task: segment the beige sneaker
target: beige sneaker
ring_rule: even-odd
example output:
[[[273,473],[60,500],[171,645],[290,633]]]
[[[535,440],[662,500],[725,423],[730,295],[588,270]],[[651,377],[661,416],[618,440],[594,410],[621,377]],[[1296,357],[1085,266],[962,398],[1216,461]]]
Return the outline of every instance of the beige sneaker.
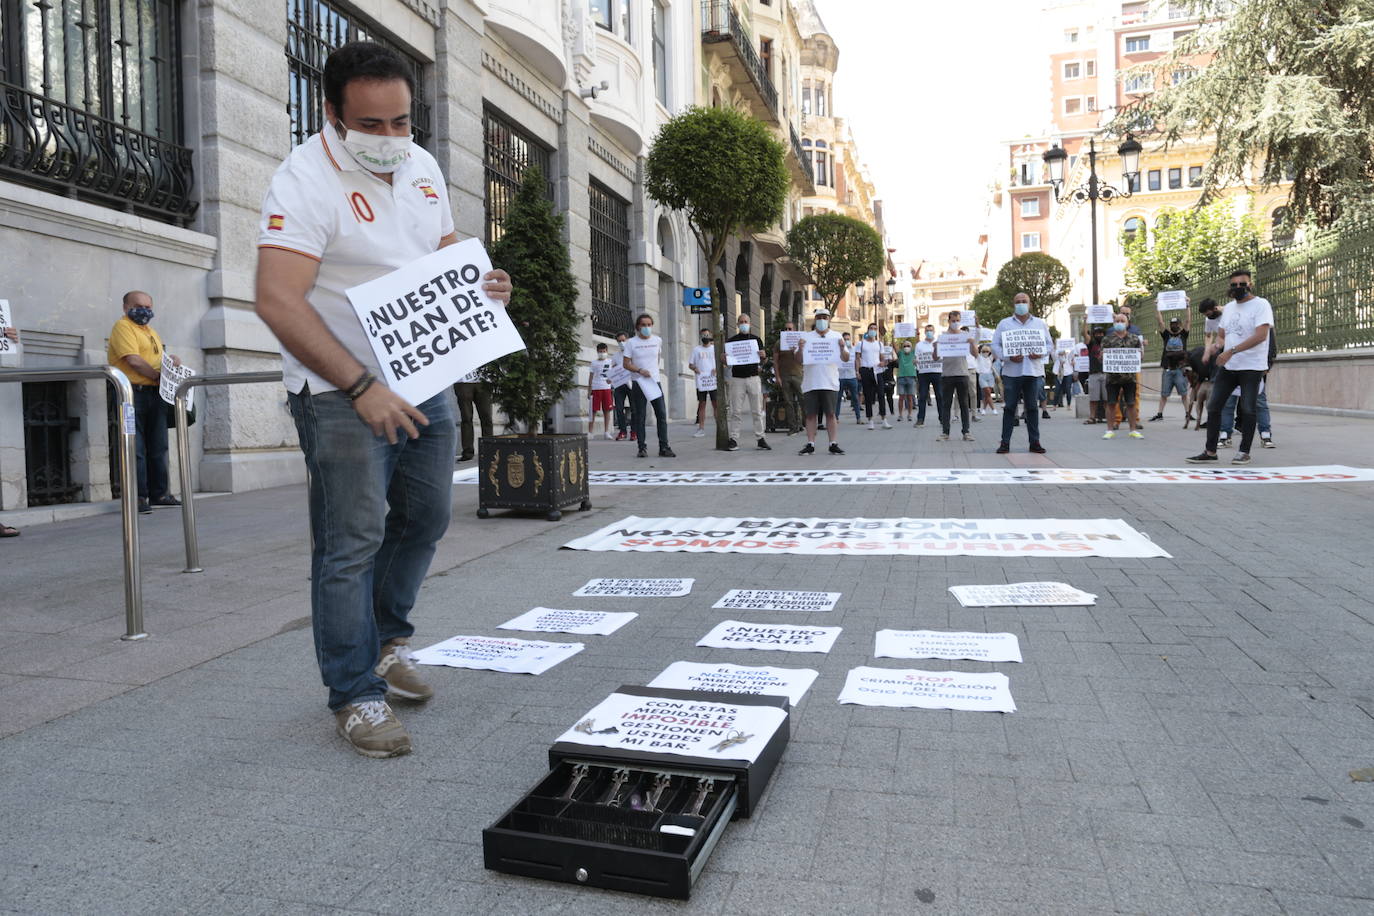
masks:
[[[360,701],[346,705],[335,711],[336,723],[339,734],[344,737],[359,754],[374,758],[384,758],[408,754],[412,749],[410,738],[385,701],[377,699]]]
[[[434,690],[420,677],[417,667],[412,658],[408,643],[405,639],[395,639],[383,645],[379,662],[373,672],[387,682],[389,695],[412,701],[425,701],[433,696]]]

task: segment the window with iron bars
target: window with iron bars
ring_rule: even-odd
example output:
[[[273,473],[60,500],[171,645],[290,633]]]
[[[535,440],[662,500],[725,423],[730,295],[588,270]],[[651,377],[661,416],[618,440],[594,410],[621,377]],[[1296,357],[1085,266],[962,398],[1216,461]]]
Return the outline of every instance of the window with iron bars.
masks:
[[[289,69],[289,109],[292,146],[299,145],[323,127],[323,72],[326,59],[332,51],[352,41],[373,41],[395,51],[411,66],[415,82],[411,118],[415,143],[428,148],[431,137],[431,107],[427,97],[422,63],[385,37],[369,22],[362,17],[324,0],[287,0],[287,42],[285,50]]]
[[[490,108],[484,108],[483,117],[485,191],[485,243],[489,246],[500,238],[505,218],[510,209],[526,172],[530,166],[538,166],[546,179],[545,193],[550,201],[554,200],[552,165],[552,152],[520,128],[512,121]]]
[[[631,308],[629,298],[629,205],[594,180],[589,183],[590,211],[590,250],[593,332],[610,338],[621,332],[628,334],[632,331]]]

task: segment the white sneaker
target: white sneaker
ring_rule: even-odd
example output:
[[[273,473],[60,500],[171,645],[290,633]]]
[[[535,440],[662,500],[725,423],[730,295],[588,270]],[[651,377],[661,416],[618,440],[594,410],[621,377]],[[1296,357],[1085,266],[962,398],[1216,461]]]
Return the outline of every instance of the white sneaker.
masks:
[[[698,428],[693,434],[693,438],[700,438],[705,436],[705,432],[703,428]]]
[[[604,438],[608,440],[614,440],[614,435],[609,430],[604,433]]]
[[[892,429],[892,426],[885,418],[882,423],[882,429]]]
[[[867,425],[868,430],[873,430],[876,428],[874,423],[871,419]]]

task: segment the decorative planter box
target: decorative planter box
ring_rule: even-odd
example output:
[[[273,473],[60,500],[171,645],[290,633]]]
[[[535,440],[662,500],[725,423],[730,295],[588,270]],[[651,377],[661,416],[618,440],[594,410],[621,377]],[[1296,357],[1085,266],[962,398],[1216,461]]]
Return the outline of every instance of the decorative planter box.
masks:
[[[562,508],[576,503],[584,511],[591,507],[588,484],[587,439],[584,434],[540,434],[529,435],[484,436],[479,439],[478,459],[479,505],[476,514],[479,518],[488,518],[492,509],[510,509],[544,513],[547,520],[556,521],[562,517]]]

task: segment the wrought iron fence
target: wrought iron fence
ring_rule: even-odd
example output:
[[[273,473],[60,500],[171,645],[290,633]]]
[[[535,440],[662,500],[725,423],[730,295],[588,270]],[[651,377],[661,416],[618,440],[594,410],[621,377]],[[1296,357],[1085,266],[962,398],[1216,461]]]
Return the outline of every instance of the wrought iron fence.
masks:
[[[731,0],[702,0],[702,42],[708,44],[728,41],[740,56],[751,80],[764,99],[769,111],[776,116],[778,111],[778,98],[777,91],[753,44],[750,36],[745,29]]]
[[[593,332],[612,337],[619,333],[629,334],[633,330],[629,297],[629,205],[593,180],[589,186],[590,208],[590,249]]]
[[[489,108],[484,108],[483,118],[485,191],[485,242],[489,246],[501,237],[504,221],[529,166],[538,165],[546,180],[545,193],[550,201],[555,200],[552,167],[552,152],[537,141],[513,122]]]
[[[32,507],[74,502],[82,488],[72,480],[69,438],[73,425],[68,406],[68,381],[45,381],[22,384],[24,434],[28,505]]]
[[[807,176],[807,180],[813,184],[815,178],[809,152],[803,148],[794,125],[789,120],[788,129],[792,152],[800,163]]]

